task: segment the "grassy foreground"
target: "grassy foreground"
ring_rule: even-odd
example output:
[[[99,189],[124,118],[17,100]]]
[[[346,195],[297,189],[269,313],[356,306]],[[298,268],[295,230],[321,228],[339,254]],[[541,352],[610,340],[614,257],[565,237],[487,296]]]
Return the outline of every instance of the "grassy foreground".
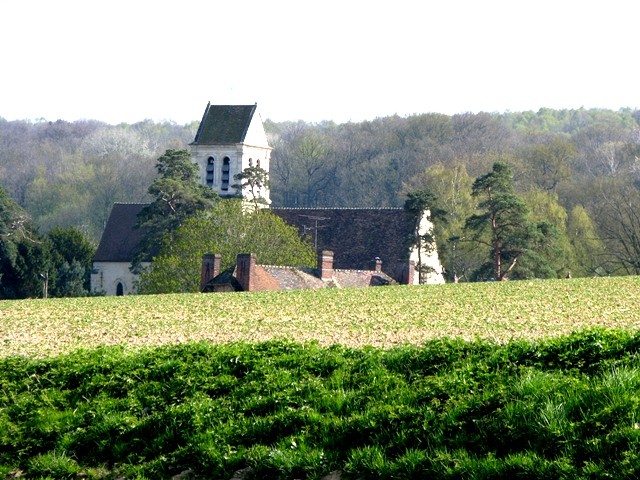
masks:
[[[367,345],[386,348],[406,344],[419,344],[434,338],[450,337],[471,340],[478,338],[504,342],[514,339],[537,339],[560,335],[591,327],[611,327],[635,330],[640,326],[639,277],[531,281],[410,287],[405,286],[361,289],[221,294],[206,294],[8,301],[0,301],[0,356],[22,355],[40,357],[69,352],[81,347],[90,348],[107,345],[151,346],[203,340],[218,343],[283,339],[305,342],[314,340],[323,345],[339,344],[355,347]]]

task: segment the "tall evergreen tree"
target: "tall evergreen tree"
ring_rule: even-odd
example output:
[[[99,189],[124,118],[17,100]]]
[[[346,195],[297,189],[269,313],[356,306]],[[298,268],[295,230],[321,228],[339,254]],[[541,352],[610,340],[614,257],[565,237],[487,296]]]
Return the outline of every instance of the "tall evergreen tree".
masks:
[[[139,213],[137,227],[146,230],[145,236],[133,260],[134,269],[138,267],[140,263],[157,253],[164,238],[169,237],[181,226],[186,219],[213,206],[218,198],[217,194],[199,182],[198,166],[190,161],[190,153],[186,150],[167,150],[157,161],[156,167],[159,175],[149,187],[148,193],[155,199]]]
[[[528,210],[524,202],[516,195],[513,185],[511,169],[507,164],[498,162],[493,165],[492,171],[475,179],[472,189],[472,195],[480,200],[478,206],[480,212],[471,216],[466,220],[465,229],[471,233],[471,240],[489,248],[489,261],[482,266],[476,273],[476,279],[488,278],[492,277],[499,281],[507,279],[519,260],[528,250],[534,239],[534,227],[527,219]]]
[[[90,289],[90,276],[95,248],[86,238],[80,229],[73,227],[55,227],[47,234],[51,247],[53,268],[56,272],[55,282],[51,283],[50,295],[61,297],[86,295]]]
[[[234,179],[240,183],[232,185],[241,197],[244,191],[250,194],[249,200],[253,203],[255,208],[257,209],[261,206],[268,206],[268,202],[262,195],[263,189],[268,189],[270,186],[269,173],[264,169],[259,166],[252,166],[246,168],[240,173],[234,175]]]

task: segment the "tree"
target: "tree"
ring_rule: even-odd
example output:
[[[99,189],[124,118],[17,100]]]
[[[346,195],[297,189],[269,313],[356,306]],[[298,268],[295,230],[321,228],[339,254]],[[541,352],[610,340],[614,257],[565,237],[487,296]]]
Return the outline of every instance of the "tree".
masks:
[[[281,190],[284,203],[289,206],[297,205],[310,207],[318,205],[326,191],[336,180],[336,173],[337,165],[330,149],[330,138],[318,128],[313,128],[303,123],[290,124],[287,130],[282,133],[282,138],[278,139],[279,148],[274,151],[273,161],[271,165],[278,189]]]
[[[145,229],[146,233],[138,251],[133,260],[134,268],[138,268],[140,263],[156,253],[159,245],[169,237],[169,241],[174,233],[183,223],[189,217],[213,207],[218,197],[216,193],[200,183],[197,165],[191,162],[190,153],[186,150],[167,150],[157,161],[156,167],[159,175],[149,187],[148,193],[155,199],[139,213],[137,228]]]
[[[506,280],[518,261],[527,251],[533,238],[532,226],[527,218],[528,210],[525,204],[515,193],[512,182],[512,175],[510,167],[506,164],[498,162],[493,165],[492,171],[476,179],[472,187],[472,196],[481,200],[478,204],[481,213],[473,214],[466,220],[465,229],[471,233],[471,240],[479,244],[489,247],[489,261],[481,267],[476,274],[477,279],[486,279],[492,277],[499,281]]]
[[[268,204],[267,200],[262,196],[262,192],[270,187],[270,185],[268,172],[259,166],[255,166],[251,165],[243,170],[241,173],[234,175],[234,179],[240,182],[232,186],[238,191],[239,196],[243,194],[243,192],[248,191],[251,195],[250,200],[253,202],[256,209],[261,205],[267,206]]]
[[[310,244],[299,237],[297,229],[288,225],[280,218],[267,209],[259,209],[249,212],[243,212],[242,201],[238,199],[226,199],[218,202],[211,210],[202,212],[188,219],[170,236],[165,236],[164,242],[150,269],[142,272],[138,286],[138,292],[146,293],[198,292],[200,285],[201,256],[208,252],[222,255],[222,269],[232,266],[238,253],[254,253],[261,263],[278,265],[299,266],[313,266],[316,259],[315,252]]]
[[[34,297],[39,296],[42,285],[39,274],[49,272],[49,254],[48,245],[37,233],[31,223],[31,219],[21,207],[9,197],[4,188],[0,187],[0,298],[5,299]]]
[[[566,209],[559,203],[557,194],[541,188],[534,188],[522,193],[522,198],[528,208],[529,213],[527,217],[532,227],[529,247],[526,253],[522,258],[512,278],[563,278],[569,275],[578,276],[580,269],[576,263],[575,251],[568,237],[567,228],[568,215]]]
[[[600,235],[606,246],[607,268],[610,273],[632,275],[640,275],[640,188],[624,179],[618,178],[611,178],[602,182],[599,197],[599,202],[596,212],[596,216],[599,220],[599,229]]]
[[[446,212],[446,221],[439,221],[434,223],[434,230],[437,241],[438,252],[440,260],[444,268],[444,275],[451,281],[455,282],[465,278],[480,264],[484,261],[478,254],[478,249],[470,242],[465,241],[464,234],[465,219],[473,213],[475,202],[471,195],[473,180],[468,174],[465,165],[459,162],[449,166],[438,164],[432,166],[405,184],[403,188],[405,192],[423,189],[428,189],[437,197],[438,203]]]
[[[29,298],[42,296],[47,297],[43,293],[43,287],[50,279],[55,278],[55,273],[52,268],[50,251],[48,242],[42,238],[34,234],[24,238],[17,243],[17,254],[15,263],[13,267],[13,278],[9,277],[7,283],[13,284],[9,287],[13,290],[14,298]]]
[[[404,205],[404,209],[414,217],[415,225],[413,234],[410,240],[411,245],[417,247],[418,257],[418,262],[416,266],[419,277],[419,283],[422,284],[426,282],[426,278],[429,273],[433,273],[425,263],[423,259],[423,253],[431,253],[436,247],[436,241],[433,232],[433,228],[424,230],[422,229],[422,221],[425,216],[427,220],[432,221],[436,218],[443,221],[446,219],[446,212],[437,206],[437,198],[431,191],[427,189],[412,191],[407,193],[407,199]]]
[[[561,137],[555,137],[550,140],[545,138],[541,144],[526,147],[522,153],[528,175],[532,183],[543,189],[551,191],[556,191],[558,184],[565,181],[570,178],[572,172],[573,164],[577,155],[577,151],[574,144]]]
[[[86,295],[90,290],[90,276],[95,248],[86,238],[80,229],[73,227],[54,227],[48,234],[48,238],[51,245],[52,259],[52,267],[56,271],[55,282],[51,283],[51,294],[58,297],[81,296]]]
[[[601,275],[606,273],[603,267],[606,254],[604,246],[597,232],[595,223],[587,210],[581,205],[575,205],[569,213],[567,223],[567,235],[573,247],[576,263],[572,275],[579,277]]]

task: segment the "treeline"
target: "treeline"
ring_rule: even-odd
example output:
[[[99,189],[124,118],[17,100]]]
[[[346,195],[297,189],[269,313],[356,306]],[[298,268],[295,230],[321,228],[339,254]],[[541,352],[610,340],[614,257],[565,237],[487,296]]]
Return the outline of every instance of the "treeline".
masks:
[[[542,110],[535,112],[459,114],[451,116],[431,113],[406,117],[393,116],[357,123],[264,122],[273,150],[271,169],[273,206],[375,207],[402,206],[409,191],[428,188],[433,191],[449,219],[437,225],[438,246],[446,269],[463,279],[473,268],[474,258],[461,254],[465,248],[464,220],[473,214],[476,201],[470,196],[473,179],[488,172],[497,161],[510,165],[515,189],[528,205],[530,215],[553,223],[560,234],[562,264],[549,275],[585,275],[640,274],[640,117],[639,110]],[[155,177],[155,160],[168,149],[183,149],[193,140],[198,124],[178,125],[170,122],[109,125],[96,121],[48,122],[0,121],[0,184],[29,215],[43,235],[55,226],[78,228],[96,245],[113,202],[148,202],[147,189]]]
[[[451,116],[431,113],[406,117],[393,116],[359,123],[335,124],[330,122],[312,125],[302,122],[266,123],[274,149],[271,170],[273,204],[285,206],[368,207],[402,206],[411,191],[430,190],[438,200],[438,208],[446,212],[446,219],[435,223],[438,249],[449,279],[472,280],[487,255],[490,239],[483,248],[464,225],[477,211],[479,199],[472,195],[474,180],[488,173],[496,163],[507,164],[512,172],[515,194],[525,202],[529,222],[545,226],[549,241],[540,241],[534,265],[529,254],[527,269],[520,263],[520,275],[543,277],[640,274],[640,110],[560,110],[542,109],[537,112],[459,114]]]
[[[606,110],[556,110],[544,109],[537,112],[494,114],[485,113],[460,115],[424,114],[404,118],[396,116],[358,123],[310,125],[302,122],[266,123],[274,151],[271,172],[274,203],[286,206],[369,207],[402,206],[407,188],[415,186],[428,169],[437,165],[448,167],[464,165],[469,175],[476,177],[487,172],[497,158],[508,159],[515,171],[520,191],[536,187],[558,193],[560,202],[567,206],[585,202],[584,187],[591,185],[594,178],[639,176],[636,161],[640,151],[640,111],[622,110],[617,112]]]
[[[46,232],[55,226],[80,228],[92,242],[97,243],[114,202],[148,202],[147,191],[156,174],[155,165],[157,158],[169,148],[183,149],[195,136],[197,121],[187,125],[178,125],[168,122],[156,123],[152,121],[112,126],[95,120],[71,122],[62,121],[46,122],[7,121],[0,119],[0,183],[14,200],[27,211],[42,232]]]

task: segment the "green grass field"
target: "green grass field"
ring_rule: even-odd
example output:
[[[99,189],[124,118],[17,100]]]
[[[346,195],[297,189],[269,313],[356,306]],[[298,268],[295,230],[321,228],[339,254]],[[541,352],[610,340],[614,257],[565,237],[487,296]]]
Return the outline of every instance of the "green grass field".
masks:
[[[615,277],[608,278],[532,281],[409,287],[405,286],[359,289],[221,294],[201,294],[8,301],[0,302],[0,356],[22,355],[40,357],[105,345],[152,346],[200,340],[223,343],[241,340],[255,342],[276,339],[299,341],[317,341],[322,345],[339,344],[355,347],[367,345],[386,348],[409,343],[418,344],[433,338],[451,337],[469,340],[480,338],[504,343],[512,339],[536,339],[567,334],[588,327],[607,327],[633,329],[640,327],[640,309],[638,305],[640,277]]]

